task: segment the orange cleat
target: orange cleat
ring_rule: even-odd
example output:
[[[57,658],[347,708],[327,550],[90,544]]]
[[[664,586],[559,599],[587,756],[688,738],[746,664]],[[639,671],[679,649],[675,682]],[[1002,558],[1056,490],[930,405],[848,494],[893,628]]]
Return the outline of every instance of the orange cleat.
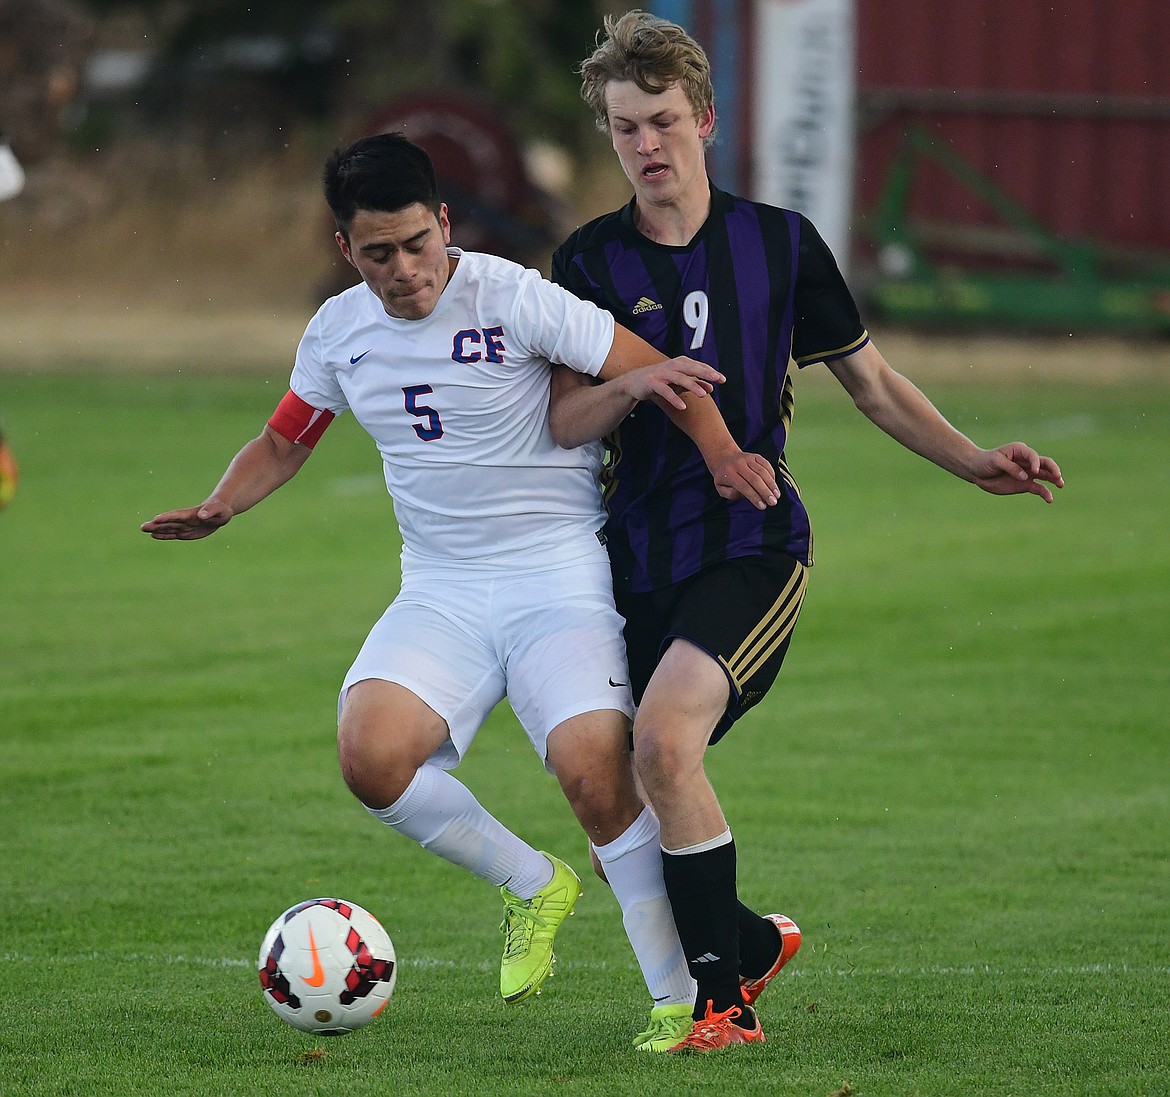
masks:
[[[792,919],[780,914],[770,914],[765,917],[776,926],[781,937],[780,952],[773,966],[762,976],[756,979],[740,978],[741,991],[745,1005],[752,1006],[768,984],[796,954],[800,947],[802,938],[800,929]]]
[[[689,1035],[668,1050],[672,1053],[692,1053],[714,1051],[741,1044],[766,1042],[758,1017],[750,1007],[746,1007],[746,1015],[754,1019],[754,1027],[748,1030],[736,1024],[735,1019],[745,1015],[745,1011],[736,1005],[721,1013],[714,1012],[712,1002],[708,999],[706,1015],[696,1023]]]

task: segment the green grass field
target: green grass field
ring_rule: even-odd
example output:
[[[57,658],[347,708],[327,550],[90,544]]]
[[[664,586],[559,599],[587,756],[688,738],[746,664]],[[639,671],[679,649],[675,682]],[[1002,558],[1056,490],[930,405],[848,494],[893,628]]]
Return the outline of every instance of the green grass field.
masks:
[[[301,476],[275,498],[202,543],[153,543],[136,528],[156,511],[199,501],[283,392],[283,380],[188,375],[0,376],[0,410],[24,474],[17,500],[0,515],[0,1002],[0,1092],[14,1094],[455,1094],[1132,1095],[1170,1093],[1170,475],[1170,387],[927,386],[953,422],[984,443],[1023,437],[1060,460],[1069,484],[1056,503],[988,497],[906,453],[858,417],[839,388],[801,381],[790,460],[814,516],[818,557],[797,638],[778,687],[709,759],[737,841],[744,901],[792,915],[804,928],[804,949],[761,1001],[767,1045],[696,1059],[635,1055],[628,1046],[649,1008],[610,893],[594,880],[558,941],[559,972],[538,1001],[506,1008],[496,995],[499,905],[495,891],[381,828],[348,796],[337,770],[333,740],[336,687],[365,633],[397,588],[397,538],[373,446],[350,420],[335,425]],[[298,899],[335,893],[370,907],[391,931],[402,963],[396,996],[376,1024],[347,1038],[317,1041],[282,1024],[262,1001],[253,965],[269,921]],[[498,709],[460,773],[490,809],[536,844],[588,869],[584,838],[509,714]]]

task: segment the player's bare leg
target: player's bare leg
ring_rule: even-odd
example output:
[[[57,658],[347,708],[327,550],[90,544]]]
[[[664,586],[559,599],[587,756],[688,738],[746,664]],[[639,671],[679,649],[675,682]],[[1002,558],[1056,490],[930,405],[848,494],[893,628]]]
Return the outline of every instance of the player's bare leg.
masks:
[[[758,1020],[743,999],[740,987],[739,926],[741,907],[737,899],[735,847],[724,816],[703,767],[709,737],[727,707],[729,684],[723,670],[710,656],[685,640],[676,639],[664,654],[642,698],[635,724],[635,757],[638,773],[660,819],[665,879],[679,934],[697,990],[693,1011],[695,1031],[672,1049],[701,1050],[763,1040]]]
[[[398,684],[369,678],[353,685],[347,692],[339,724],[338,743],[342,773],[350,789],[376,818],[439,856],[500,887],[504,903],[505,956],[501,968],[501,995],[508,1001],[518,1001],[537,993],[552,967],[552,940],[527,929],[555,920],[557,926],[571,910],[581,887],[570,867],[522,841],[485,810],[463,784],[429,759],[448,738],[447,723],[415,694]]]
[[[624,926],[652,999],[651,1025],[634,1040],[638,1050],[664,1051],[689,1031],[689,1009],[695,991],[676,932],[662,874],[661,849],[657,819],[638,794],[629,752],[629,724],[624,714],[613,710],[601,710],[568,720],[549,734],[549,761],[575,814],[590,838],[590,853],[599,874],[609,883],[622,911]]]

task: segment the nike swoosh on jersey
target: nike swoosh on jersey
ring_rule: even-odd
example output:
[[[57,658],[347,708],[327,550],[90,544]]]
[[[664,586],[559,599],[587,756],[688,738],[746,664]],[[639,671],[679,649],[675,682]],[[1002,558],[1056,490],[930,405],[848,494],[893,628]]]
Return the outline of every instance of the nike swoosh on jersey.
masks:
[[[350,364],[356,364],[369,353],[369,349],[356,356],[350,356]]]

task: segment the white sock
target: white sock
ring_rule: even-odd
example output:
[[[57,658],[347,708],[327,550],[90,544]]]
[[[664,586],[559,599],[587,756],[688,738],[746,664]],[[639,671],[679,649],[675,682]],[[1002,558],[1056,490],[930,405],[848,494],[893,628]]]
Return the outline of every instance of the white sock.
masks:
[[[685,856],[709,851],[731,843],[733,839],[729,826],[720,834],[708,840],[690,846],[675,850],[662,847],[663,852],[673,856]]]
[[[505,885],[520,898],[528,899],[551,880],[553,869],[549,860],[511,832],[482,807],[470,791],[448,772],[432,764],[423,764],[401,797],[384,809],[367,808],[371,815],[392,828],[417,842],[427,850],[497,886]]]
[[[601,847],[593,847],[622,911],[624,927],[655,1005],[695,1003],[696,985],[690,975],[678,936],[664,883],[658,819],[647,806],[636,821],[617,839]]]

